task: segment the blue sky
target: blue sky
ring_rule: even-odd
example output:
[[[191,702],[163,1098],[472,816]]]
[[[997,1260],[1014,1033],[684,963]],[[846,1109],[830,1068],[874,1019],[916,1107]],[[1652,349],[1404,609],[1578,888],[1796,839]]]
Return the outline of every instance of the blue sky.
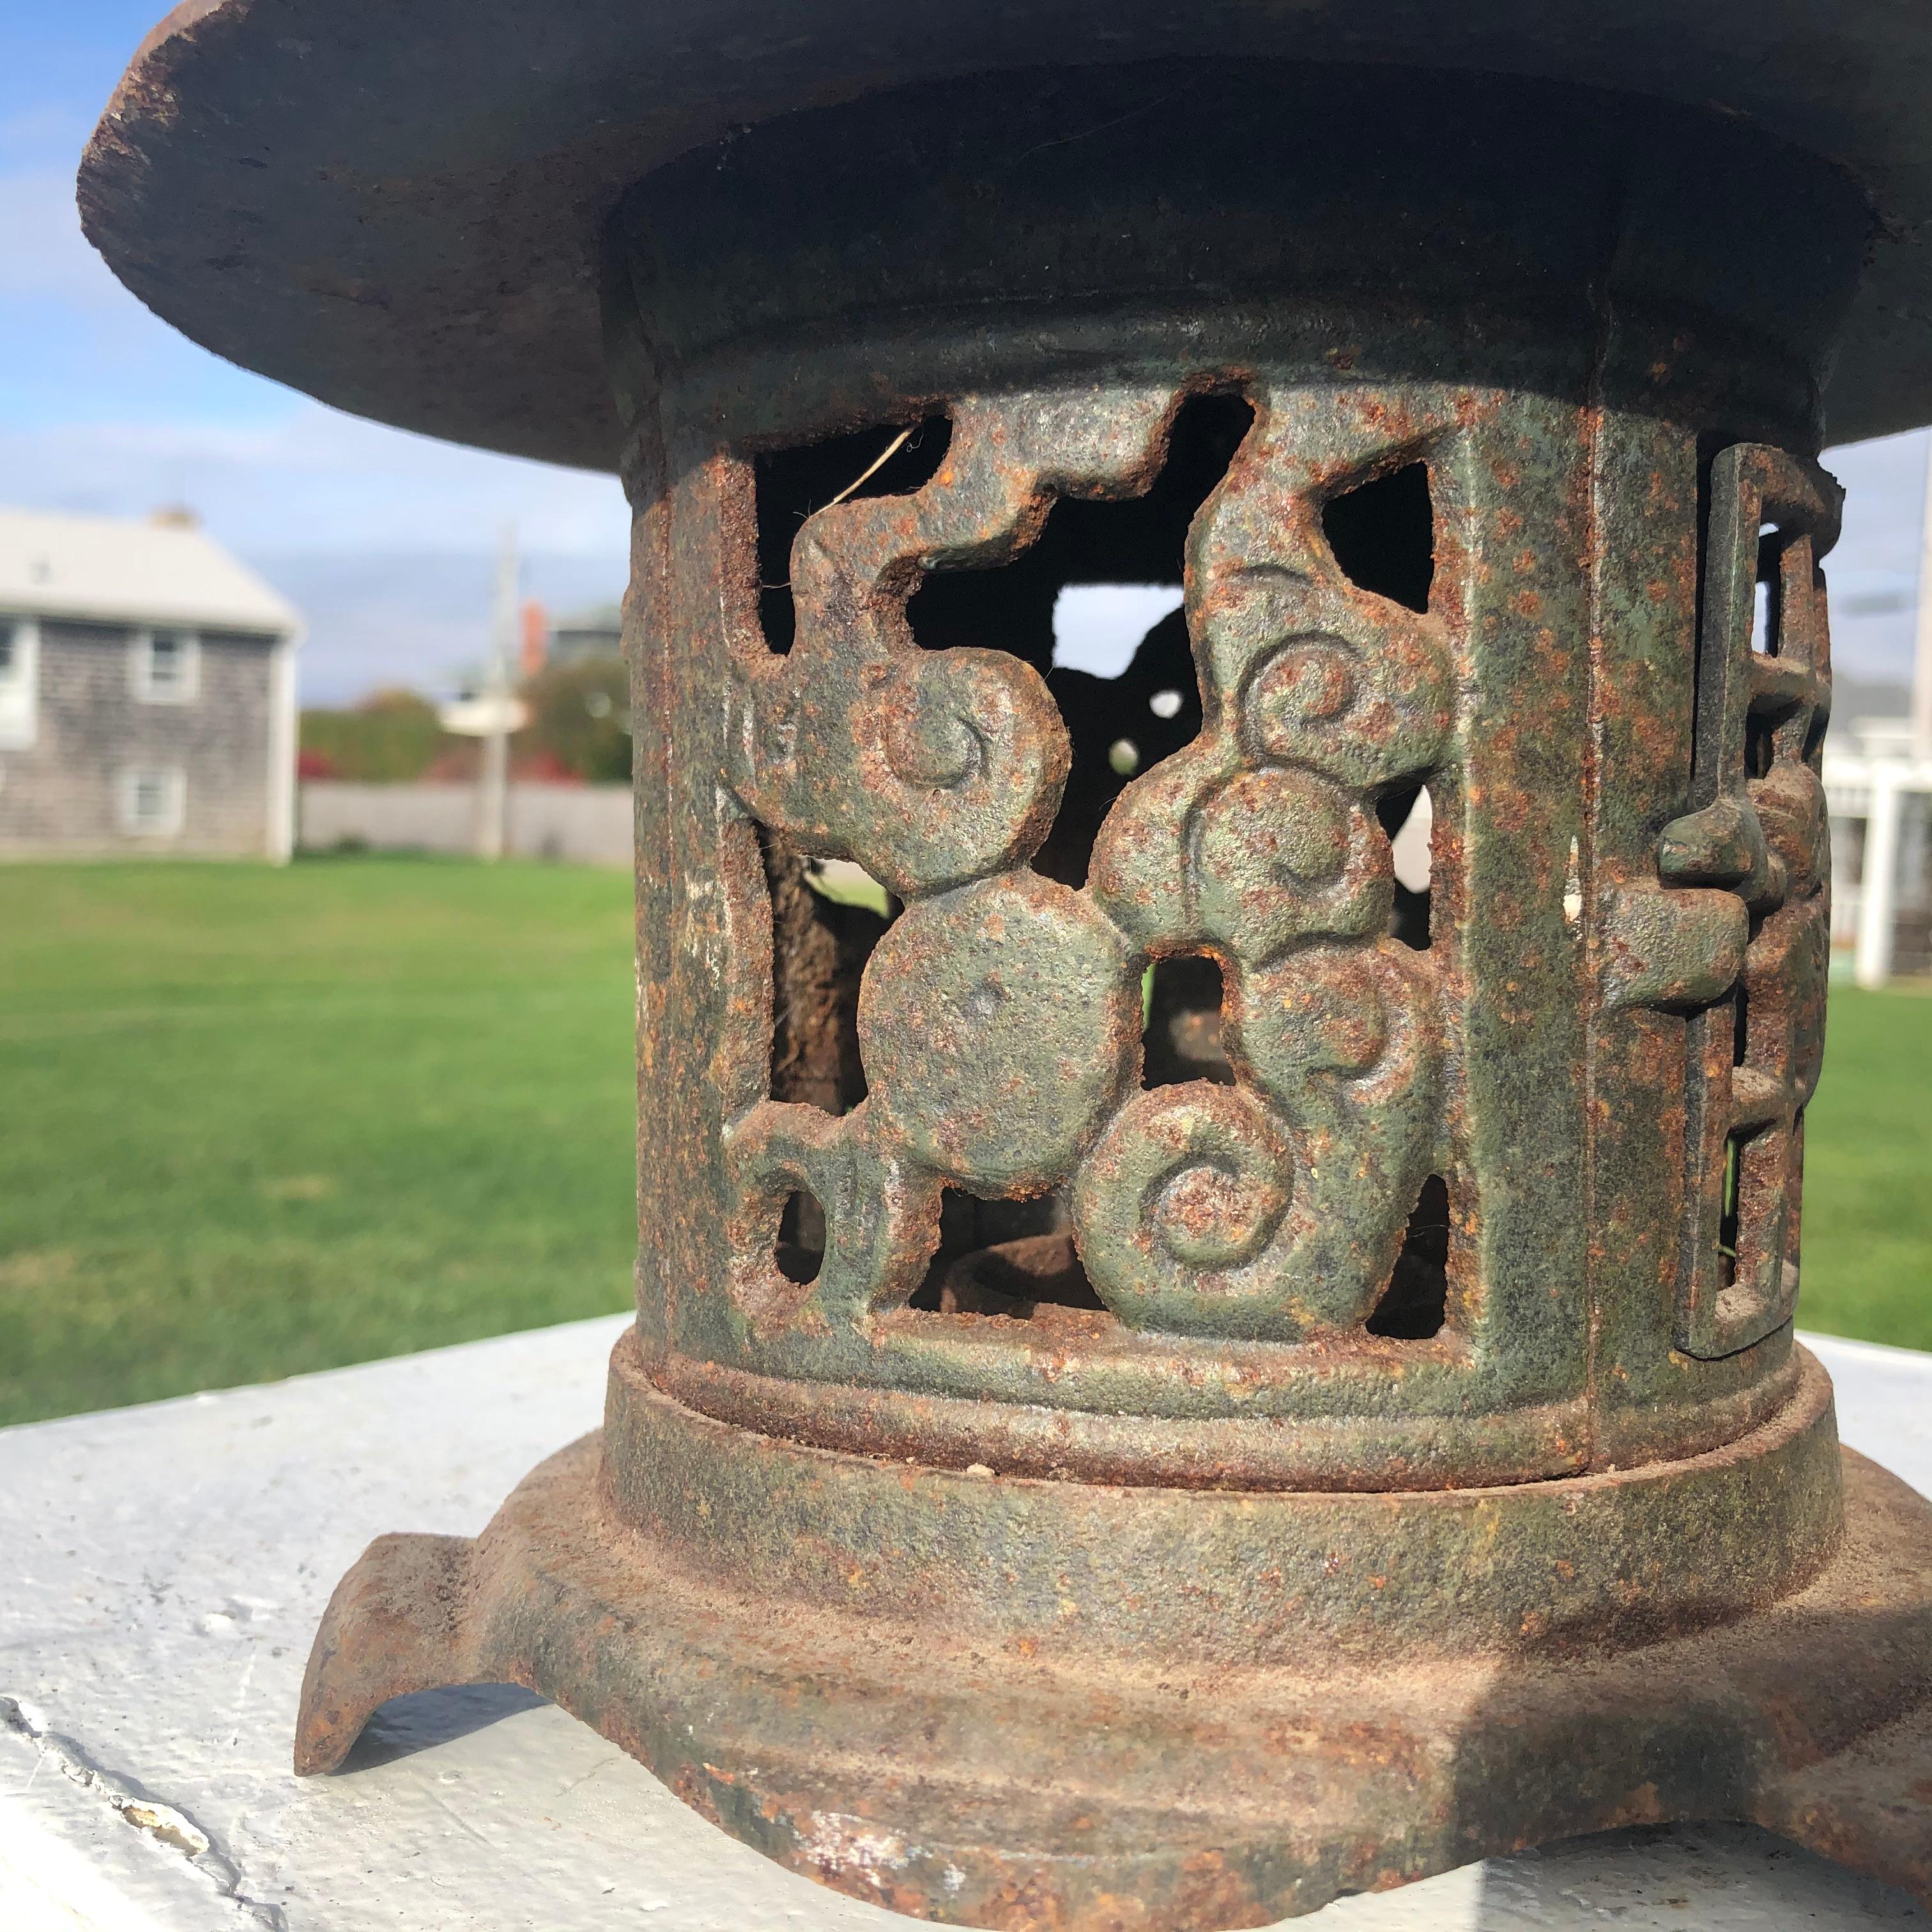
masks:
[[[436,687],[482,652],[488,628],[496,530],[515,521],[526,552],[526,589],[556,610],[617,598],[626,577],[628,512],[614,479],[470,452],[349,417],[226,363],[179,337],[124,291],[80,235],[72,189],[77,155],[126,60],[166,0],[0,0],[0,503],[138,518],[165,502],[190,504],[215,536],[297,601],[310,622],[302,679],[306,702],[334,702],[388,680]]]
[[[616,598],[625,578],[626,508],[613,479],[466,451],[350,418],[224,362],[178,337],[122,290],[80,236],[71,188],[77,154],[128,57],[166,0],[0,0],[0,503],[138,517],[167,502],[190,504],[214,535],[296,600],[309,618],[303,694],[308,703],[340,701],[383,681],[439,688],[480,653],[487,632],[495,532],[506,519],[518,524],[526,553],[526,589],[556,610]],[[1900,680],[1908,676],[1926,437],[1919,433],[1832,453],[1827,460],[1851,492],[1844,538],[1831,564],[1838,668],[1848,678]]]

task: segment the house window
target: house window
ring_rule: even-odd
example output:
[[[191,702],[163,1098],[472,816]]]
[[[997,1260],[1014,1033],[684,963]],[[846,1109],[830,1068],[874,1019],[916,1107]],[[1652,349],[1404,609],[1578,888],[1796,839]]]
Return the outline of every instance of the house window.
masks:
[[[120,820],[123,830],[134,836],[166,837],[177,836],[182,831],[184,813],[186,784],[184,772],[179,767],[141,767],[123,770],[119,778]]]
[[[25,749],[34,745],[37,728],[39,640],[38,627],[32,620],[0,616],[0,749]]]
[[[196,698],[199,682],[200,644],[194,632],[172,629],[136,631],[132,639],[134,688],[137,699],[147,703],[187,703]]]

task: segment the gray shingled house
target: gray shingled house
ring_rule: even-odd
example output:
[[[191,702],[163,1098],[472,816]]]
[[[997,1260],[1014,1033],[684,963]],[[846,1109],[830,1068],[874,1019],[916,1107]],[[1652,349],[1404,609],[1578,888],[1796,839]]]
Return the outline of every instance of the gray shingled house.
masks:
[[[296,717],[294,652],[302,627],[295,609],[208,538],[186,513],[165,512],[145,523],[0,509],[0,858],[151,854],[286,858],[292,845]]]

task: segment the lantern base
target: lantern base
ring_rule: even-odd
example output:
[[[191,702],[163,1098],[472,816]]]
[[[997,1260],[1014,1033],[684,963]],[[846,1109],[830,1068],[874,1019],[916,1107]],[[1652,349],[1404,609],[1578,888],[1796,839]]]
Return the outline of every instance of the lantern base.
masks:
[[[1844,1451],[1844,1537],[1807,1583],[1766,1604],[1659,1641],[1526,1630],[1503,1648],[1486,1636],[1460,1655],[1427,1630],[1373,1658],[1339,1656],[1316,1636],[1287,1664],[1102,1654],[1063,1638],[990,1641],[937,1600],[922,1618],[885,1617],[780,1594],[708,1550],[644,1534],[626,1517],[593,1434],[539,1466],[476,1540],[404,1534],[380,1538],[345,1577],[326,1612],[304,1687],[296,1769],[334,1769],[381,1702],[453,1682],[515,1682],[550,1698],[644,1762],[683,1800],[767,1856],[838,1889],[929,1921],[1018,1932],[1211,1932],[1310,1912],[1342,1893],[1388,1888],[1491,1855],[1628,1825],[1709,1818],[1750,1820],[1932,1901],[1932,1504],[1864,1458]],[[916,1494],[928,1474],[731,1432],[746,1454]],[[1720,1456],[1747,1493],[1750,1464],[1832,1439],[1829,1397]],[[1534,1506],[1590,1523],[1607,1479],[1599,1475],[1481,1492],[1498,1516]],[[1640,1498],[1628,1550],[1641,1569],[1643,1514],[1714,1466],[1712,1457],[1609,1479]],[[1144,1587],[1181,1595],[1204,1587],[1198,1574],[1150,1572]],[[1384,1520],[1429,1507],[1420,1495],[1376,1498]],[[947,1483],[1029,1491],[1057,1489],[946,1472]],[[1192,1499],[1207,1514],[1247,1498],[1203,1491]],[[692,1415],[694,1436],[727,1427]],[[1301,1507],[1366,1500],[1298,1497]]]

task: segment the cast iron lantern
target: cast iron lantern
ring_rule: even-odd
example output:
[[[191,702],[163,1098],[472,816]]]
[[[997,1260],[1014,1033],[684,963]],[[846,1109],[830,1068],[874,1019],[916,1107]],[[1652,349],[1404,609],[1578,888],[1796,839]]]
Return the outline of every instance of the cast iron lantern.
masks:
[[[1794,1341],[1804,1113],[1819,1072],[1829,922],[1820,748],[1830,698],[1823,575],[1840,510],[1820,441],[1932,418],[1932,124],[1923,108],[1932,32],[1874,6],[1443,5],[882,7],[226,1],[183,8],[136,59],[82,172],[89,231],[132,288],[201,341],[352,410],[497,448],[620,470],[638,514],[627,632],[638,743],[639,1317],[614,1356],[605,1427],[536,1471],[478,1539],[380,1538],[336,1592],[306,1684],[297,1766],[330,1769],[383,1699],[457,1681],[530,1684],[622,1744],[723,1827],[797,1870],[920,1917],[1005,1929],[1249,1926],[1508,1848],[1633,1821],[1739,1817],[1932,1893],[1932,1507],[1837,1444],[1828,1379]],[[1111,682],[1054,662],[1055,614],[1084,585],[1172,584],[1185,595]],[[1427,796],[1430,873],[1397,886],[1390,839]]]

